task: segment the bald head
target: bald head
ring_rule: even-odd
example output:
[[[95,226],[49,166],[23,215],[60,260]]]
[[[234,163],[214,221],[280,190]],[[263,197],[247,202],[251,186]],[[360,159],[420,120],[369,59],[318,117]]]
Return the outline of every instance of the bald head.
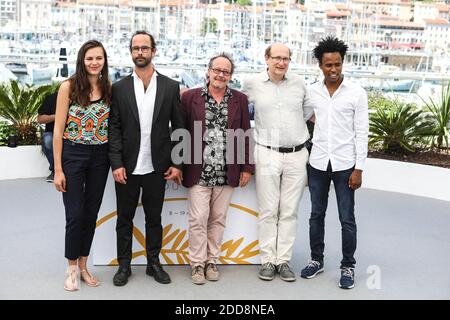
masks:
[[[268,46],[265,51],[265,55],[266,59],[272,55],[272,49],[275,50],[282,50],[282,51],[286,50],[288,53],[289,57],[291,57],[292,53],[290,49],[285,44],[281,43],[275,43]]]
[[[291,55],[291,51],[286,45],[279,43],[274,43],[267,48],[265,52],[265,57],[266,63],[268,67],[268,74],[271,80],[275,82],[281,81],[284,77],[288,70]]]

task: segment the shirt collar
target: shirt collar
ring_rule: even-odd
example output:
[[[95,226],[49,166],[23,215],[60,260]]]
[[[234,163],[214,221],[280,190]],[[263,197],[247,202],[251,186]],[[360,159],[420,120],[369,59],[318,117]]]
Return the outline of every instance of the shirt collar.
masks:
[[[343,80],[340,85],[339,88],[344,87],[348,87],[350,83],[349,84],[349,79],[343,75]],[[326,89],[325,80],[324,78],[321,82],[321,85],[323,89]]]
[[[210,82],[206,82],[202,88],[201,92],[201,96],[211,96],[211,95],[208,89],[209,83]],[[227,86],[225,92],[224,96],[231,97],[232,95],[231,89]]]
[[[259,74],[260,79],[264,82],[271,81],[268,73],[268,69],[265,70]],[[288,72],[284,75],[284,79],[283,77],[282,81],[290,79],[289,78],[289,72]]]
[[[137,79],[141,80],[137,74],[134,68],[133,70],[132,77],[136,79]],[[155,68],[152,76],[152,79],[158,76],[158,73]]]

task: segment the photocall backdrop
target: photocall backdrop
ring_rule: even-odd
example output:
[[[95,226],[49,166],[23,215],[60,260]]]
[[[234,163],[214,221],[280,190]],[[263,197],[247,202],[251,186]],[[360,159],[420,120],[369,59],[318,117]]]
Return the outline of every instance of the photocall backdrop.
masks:
[[[257,205],[254,178],[247,187],[243,188],[235,188],[228,212],[225,231],[221,249],[220,264],[260,264],[257,231]],[[163,235],[163,244],[159,260],[164,264],[189,264],[188,251],[188,233],[187,190],[171,181],[166,184],[166,191],[162,215]],[[110,174],[101,208],[99,213],[93,247],[93,264],[98,265],[117,265],[116,240],[116,234],[115,229],[117,216],[114,183]],[[133,241],[133,253],[132,264],[146,264],[144,215],[143,206],[139,203],[134,220]]]

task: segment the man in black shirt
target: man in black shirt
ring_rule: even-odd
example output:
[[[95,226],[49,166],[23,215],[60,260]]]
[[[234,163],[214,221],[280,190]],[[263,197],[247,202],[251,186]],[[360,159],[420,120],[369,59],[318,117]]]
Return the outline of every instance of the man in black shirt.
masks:
[[[42,144],[43,150],[47,159],[49,163],[49,169],[51,172],[49,176],[46,179],[47,182],[53,182],[54,176],[53,146],[53,133],[55,116],[57,95],[57,91],[45,97],[43,104],[39,107],[37,121],[41,124],[45,124],[45,130],[43,134]]]

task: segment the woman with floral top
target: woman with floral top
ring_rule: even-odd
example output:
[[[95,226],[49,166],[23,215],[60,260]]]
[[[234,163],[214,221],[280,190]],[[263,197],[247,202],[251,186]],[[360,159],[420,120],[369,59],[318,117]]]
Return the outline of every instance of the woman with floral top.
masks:
[[[93,39],[83,44],[78,53],[75,74],[62,83],[58,93],[53,142],[55,175],[54,182],[56,189],[62,192],[66,218],[65,239],[65,256],[68,260],[68,265],[64,287],[67,291],[74,291],[80,288],[79,278],[89,286],[97,287],[100,283],[87,269],[87,261],[94,235],[97,217],[101,204],[109,170],[108,150],[108,120],[111,101],[111,85],[108,75],[108,67],[106,51],[101,43]]]

